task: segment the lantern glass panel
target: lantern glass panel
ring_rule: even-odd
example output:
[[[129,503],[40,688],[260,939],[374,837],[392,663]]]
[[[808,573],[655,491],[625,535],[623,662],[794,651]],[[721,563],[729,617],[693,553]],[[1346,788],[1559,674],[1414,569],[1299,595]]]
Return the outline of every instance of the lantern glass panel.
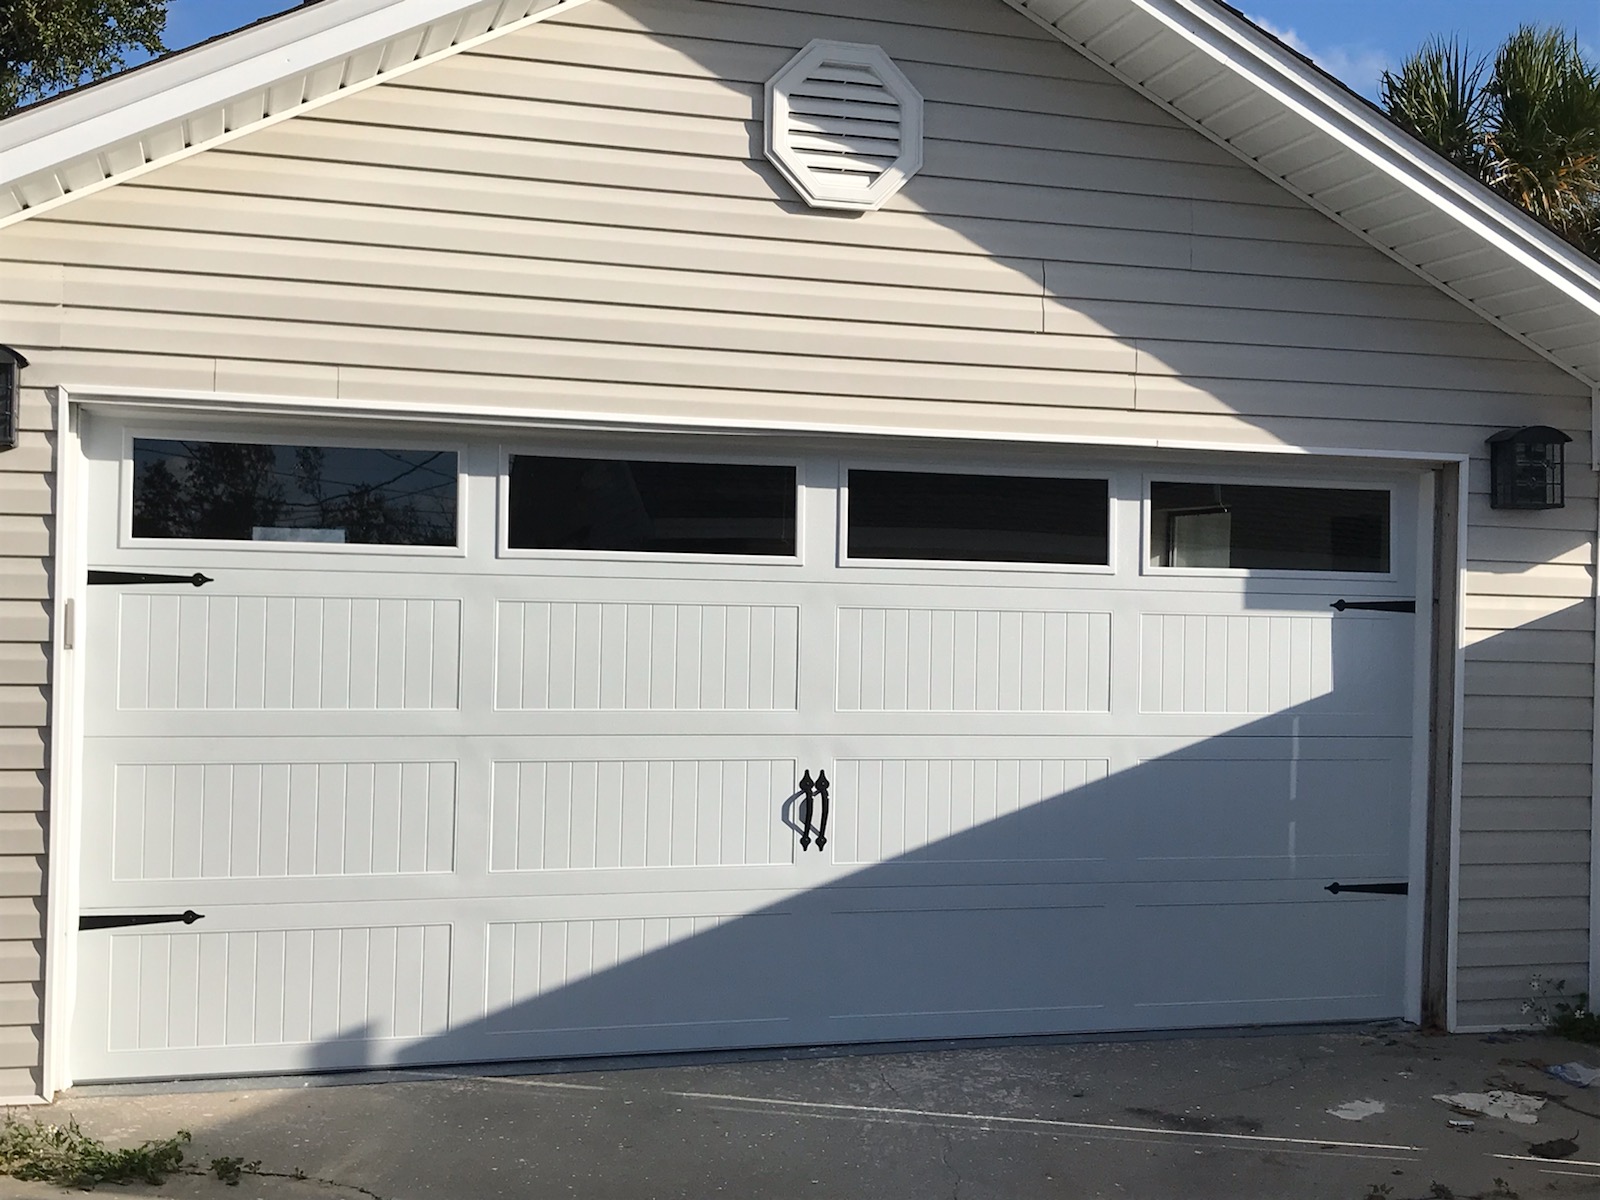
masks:
[[[1535,510],[1558,508],[1564,506],[1564,449],[1570,438],[1559,431],[1545,427],[1503,432],[1490,439],[1491,457],[1491,499],[1493,508]]]
[[[19,436],[20,387],[19,383],[20,363],[14,355],[0,347],[0,450],[12,449],[17,445]]]

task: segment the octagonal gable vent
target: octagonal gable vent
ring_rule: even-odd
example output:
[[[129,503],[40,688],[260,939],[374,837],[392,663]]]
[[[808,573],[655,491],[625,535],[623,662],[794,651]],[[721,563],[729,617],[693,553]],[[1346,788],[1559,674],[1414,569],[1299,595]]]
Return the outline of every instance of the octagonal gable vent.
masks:
[[[922,167],[923,98],[882,49],[876,46],[816,39],[767,84],[766,154],[811,207],[867,211],[879,209]]]

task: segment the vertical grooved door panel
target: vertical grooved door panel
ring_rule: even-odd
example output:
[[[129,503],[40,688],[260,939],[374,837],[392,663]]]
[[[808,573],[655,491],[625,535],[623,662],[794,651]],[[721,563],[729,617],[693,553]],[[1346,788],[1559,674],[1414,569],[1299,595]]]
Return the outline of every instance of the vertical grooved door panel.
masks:
[[[110,1051],[174,1050],[412,1038],[441,1035],[449,1029],[448,993],[441,987],[451,968],[451,929],[446,925],[321,928],[239,932],[121,933],[109,937],[109,981],[119,1002],[111,1007],[106,1039]]]
[[[794,836],[780,815],[795,795],[797,772],[794,761],[623,760],[498,762],[493,765],[491,869],[497,871],[604,870],[668,867],[767,866],[794,861]]]
[[[117,707],[127,711],[342,710],[449,710],[459,707],[461,604],[455,600],[133,593],[121,597],[118,625]]]
[[[1141,621],[1141,710],[1154,714],[1268,714],[1295,707],[1319,713],[1371,713],[1376,705],[1391,713],[1411,669],[1408,628],[1391,614],[1370,615],[1353,612],[1335,615],[1164,613],[1146,614]]]
[[[497,607],[496,707],[503,710],[724,711],[792,711],[797,705],[799,610],[785,606],[503,601]]]
[[[890,712],[997,712],[1036,713],[1105,712],[1109,710],[1111,617],[1107,612],[845,608],[838,613],[838,707],[845,711]]]
[[[245,879],[278,876],[325,876],[451,872],[454,868],[458,770],[453,762],[345,763],[253,763],[123,764],[116,767],[112,818],[113,876],[116,880]]]
[[[834,820],[834,861],[846,863],[878,863],[911,857],[917,861],[1014,861],[1093,858],[1102,850],[1086,845],[1076,832],[1070,797],[1107,778],[1110,764],[1105,760],[985,759],[842,759],[836,761],[837,814]]]

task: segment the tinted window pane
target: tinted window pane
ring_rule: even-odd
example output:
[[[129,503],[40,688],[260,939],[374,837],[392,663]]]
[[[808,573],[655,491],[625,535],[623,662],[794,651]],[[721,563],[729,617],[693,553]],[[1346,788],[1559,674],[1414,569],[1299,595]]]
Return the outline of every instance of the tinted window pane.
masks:
[[[1153,565],[1174,567],[1260,569],[1384,573],[1390,569],[1389,494],[1382,490],[1158,482],[1151,484]]]
[[[1109,562],[1109,489],[1107,480],[866,470],[851,470],[848,479],[848,554],[854,558],[1104,565]]]
[[[457,539],[457,454],[448,451],[398,450],[135,438],[133,452],[133,537],[426,546],[454,546]]]
[[[518,455],[512,458],[509,485],[509,544],[511,548],[780,556],[796,554],[797,471],[791,466],[605,459]]]

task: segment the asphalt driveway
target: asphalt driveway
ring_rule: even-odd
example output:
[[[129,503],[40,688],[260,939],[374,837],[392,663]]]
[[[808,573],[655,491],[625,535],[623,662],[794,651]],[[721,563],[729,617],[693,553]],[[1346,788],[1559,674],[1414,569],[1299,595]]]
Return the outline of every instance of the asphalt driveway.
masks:
[[[410,1200],[492,1197],[707,1200],[712,1197],[900,1200],[1125,1197],[1236,1200],[1328,1197],[1344,1200],[1600,1196],[1600,1092],[1557,1081],[1543,1067],[1572,1060],[1600,1065],[1600,1051],[1543,1038],[1436,1037],[1395,1029],[1086,1043],[1028,1043],[825,1056],[675,1060],[517,1074],[415,1070],[340,1082],[288,1080],[83,1090],[23,1117],[68,1118],[117,1145],[192,1130],[192,1158],[202,1169],[216,1156],[261,1162],[233,1188],[207,1176],[177,1177],[160,1188],[111,1189],[115,1195]],[[1543,1100],[1535,1125],[1451,1111],[1434,1094],[1508,1090]],[[59,1196],[61,1189],[6,1180],[0,1194],[21,1197]],[[1557,1160],[1529,1152],[1550,1142],[1576,1143]]]

